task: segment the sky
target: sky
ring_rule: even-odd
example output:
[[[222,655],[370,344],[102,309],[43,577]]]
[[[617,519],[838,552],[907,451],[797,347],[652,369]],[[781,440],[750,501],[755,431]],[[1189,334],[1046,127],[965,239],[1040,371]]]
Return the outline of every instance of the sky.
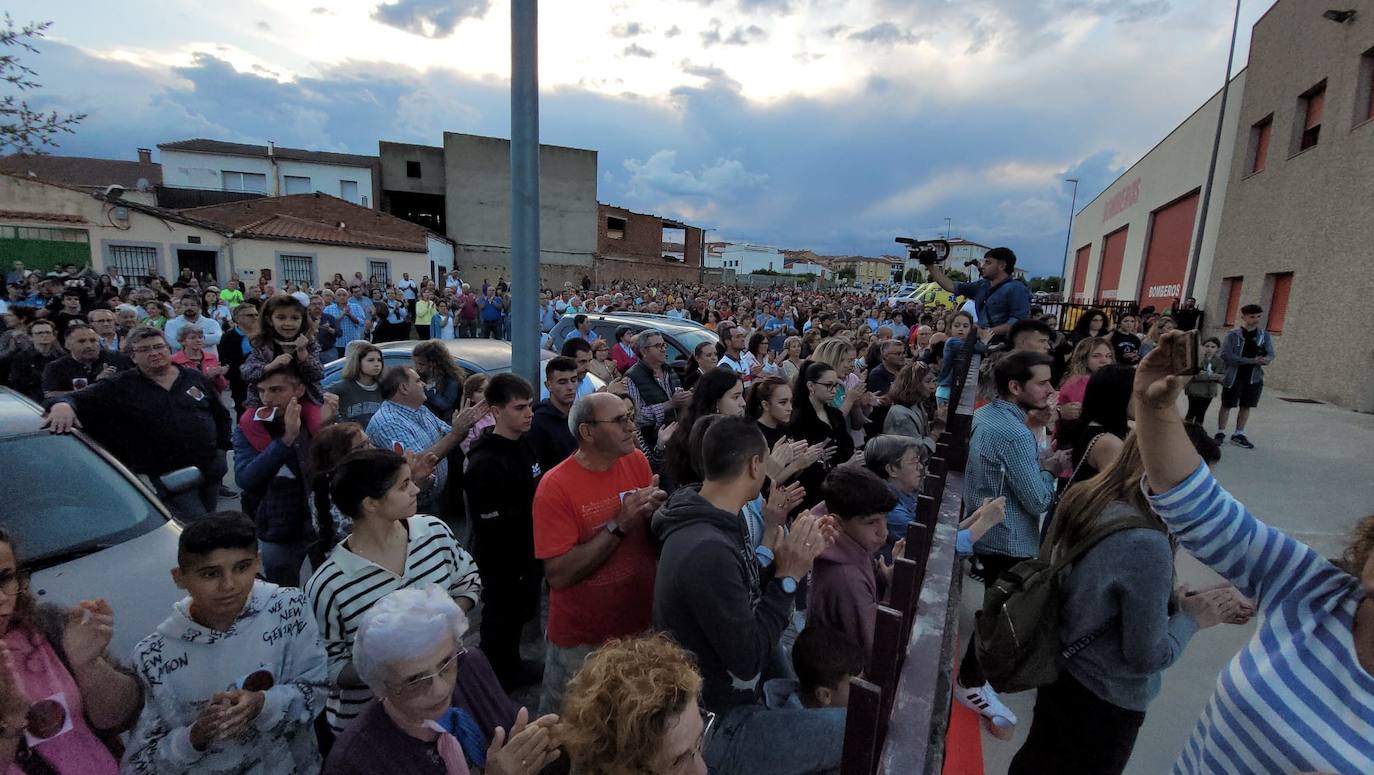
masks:
[[[945,232],[985,244],[1011,246],[1030,274],[1059,274],[1073,188],[1062,180],[1077,177],[1079,210],[1222,86],[1234,4],[1226,0],[545,0],[540,7],[540,141],[598,151],[598,200],[707,227],[709,239],[748,241],[827,254],[896,254],[895,236],[941,237]],[[53,21],[48,37],[24,60],[42,85],[30,104],[89,116],[55,153],[133,159],[137,148],[197,137],[376,155],[379,140],[441,145],[444,130],[509,137],[510,0],[156,0],[104,3],[20,0],[8,8],[17,21]],[[1251,27],[1272,0],[1242,0],[1235,68],[1244,66]]]

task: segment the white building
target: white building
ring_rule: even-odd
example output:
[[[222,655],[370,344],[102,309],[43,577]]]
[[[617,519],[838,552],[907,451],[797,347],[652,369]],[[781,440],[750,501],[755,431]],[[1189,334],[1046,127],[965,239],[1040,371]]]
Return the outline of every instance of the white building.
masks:
[[[380,181],[378,157],[278,147],[271,143],[263,146],[204,139],[194,139],[157,145],[161,153],[162,178],[164,185],[176,187],[259,193],[274,196],[320,192],[366,207],[374,207],[378,197],[373,187]]]
[[[794,263],[788,260],[788,256],[776,247],[749,243],[714,242],[709,244],[706,252],[704,264],[707,268],[717,268],[733,270],[737,274],[747,274],[757,271],[771,271],[790,274],[799,274],[814,273],[820,276],[825,272],[824,268],[816,264]]]
[[[1189,267],[1201,215],[1200,203],[1221,104],[1220,90],[1073,217],[1067,275],[1072,301],[1131,300],[1163,311],[1187,295]],[[1228,141],[1220,145],[1205,231],[1194,276],[1193,296],[1202,297],[1207,289],[1232,163],[1234,144]],[[1244,69],[1231,80],[1222,138],[1235,138],[1246,73]]]

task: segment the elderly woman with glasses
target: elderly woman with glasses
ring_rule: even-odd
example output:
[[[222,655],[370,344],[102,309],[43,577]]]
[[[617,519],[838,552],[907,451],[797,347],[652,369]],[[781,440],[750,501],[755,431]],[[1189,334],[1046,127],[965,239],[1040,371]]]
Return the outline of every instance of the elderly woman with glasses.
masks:
[[[464,775],[481,772],[490,775],[524,775],[538,772],[559,756],[552,732],[558,717],[551,715],[530,722],[525,708],[518,709],[502,689],[484,654],[463,648],[462,637],[468,626],[464,613],[438,585],[421,588],[396,590],[374,604],[364,615],[353,642],[353,665],[378,699],[351,722],[334,743],[323,771],[328,775]]]

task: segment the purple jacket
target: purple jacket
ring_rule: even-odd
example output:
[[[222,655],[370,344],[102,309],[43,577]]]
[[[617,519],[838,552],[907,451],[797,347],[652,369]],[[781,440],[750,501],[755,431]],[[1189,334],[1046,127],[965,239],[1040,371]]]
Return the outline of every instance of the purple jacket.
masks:
[[[835,544],[824,551],[815,561],[808,613],[808,623],[822,625],[839,631],[861,646],[866,656],[871,654],[876,616],[876,609],[880,600],[880,589],[872,555],[842,531]]]

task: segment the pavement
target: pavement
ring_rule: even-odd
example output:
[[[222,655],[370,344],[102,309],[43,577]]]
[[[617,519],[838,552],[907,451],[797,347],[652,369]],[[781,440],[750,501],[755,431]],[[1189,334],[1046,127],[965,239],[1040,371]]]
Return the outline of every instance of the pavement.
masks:
[[[1330,557],[1338,556],[1355,521],[1374,512],[1374,482],[1369,461],[1374,454],[1374,415],[1356,413],[1326,404],[1291,403],[1279,399],[1300,397],[1268,390],[1248,423],[1247,435],[1257,448],[1249,451],[1227,443],[1215,472],[1220,482],[1261,520],[1280,528]],[[1150,706],[1125,775],[1157,775],[1168,772],[1214,690],[1217,674],[1254,633],[1255,623],[1245,626],[1222,625],[1197,633],[1178,662],[1165,671],[1161,693]],[[1003,742],[983,733],[985,770],[988,775],[1002,775],[1027,734],[1033,714],[1034,692],[1003,696],[1020,721],[1013,741]],[[1221,579],[1181,550],[1176,565],[1180,583],[1201,586]],[[971,632],[973,611],[982,603],[982,586],[965,580],[960,632]],[[1215,433],[1216,401],[1208,414],[1208,429]]]

